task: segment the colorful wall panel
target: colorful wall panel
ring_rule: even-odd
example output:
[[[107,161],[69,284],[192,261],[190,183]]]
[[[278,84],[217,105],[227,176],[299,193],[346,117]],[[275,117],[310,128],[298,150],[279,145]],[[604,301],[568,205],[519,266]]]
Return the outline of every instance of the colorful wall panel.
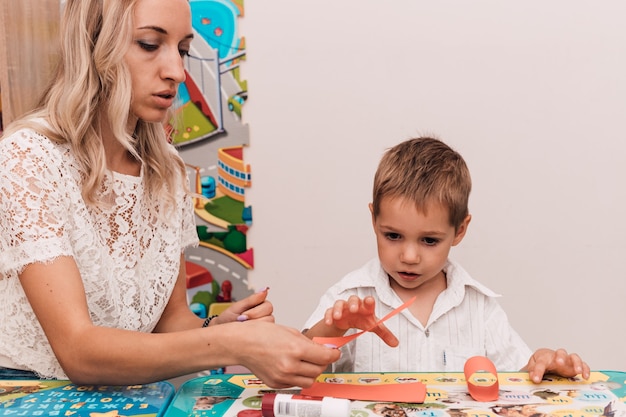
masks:
[[[188,250],[187,258],[190,275],[204,274],[204,280],[189,280],[188,295],[192,309],[200,316],[209,315],[212,304],[243,298],[254,291],[247,280],[247,273],[254,265],[252,249],[247,246],[247,232],[252,223],[252,210],[245,202],[245,191],[251,184],[250,166],[244,161],[244,151],[249,142],[248,126],[242,122],[242,113],[247,97],[247,83],[240,78],[239,65],[245,57],[245,39],[238,35],[239,20],[243,17],[243,0],[190,0],[195,37],[186,63],[187,79],[180,87],[175,117],[171,124],[178,126],[173,130],[172,140],[188,166],[191,183],[195,193],[195,208],[198,232],[201,242],[200,247]],[[196,287],[192,282],[204,282]]]

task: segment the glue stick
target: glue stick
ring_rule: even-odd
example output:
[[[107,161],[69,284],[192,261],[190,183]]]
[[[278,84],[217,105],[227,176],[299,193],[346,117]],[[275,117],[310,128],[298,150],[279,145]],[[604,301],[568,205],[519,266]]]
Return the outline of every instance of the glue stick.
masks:
[[[262,417],[350,417],[350,400],[328,397],[317,397],[302,395],[298,395],[269,393],[263,395],[262,404]]]

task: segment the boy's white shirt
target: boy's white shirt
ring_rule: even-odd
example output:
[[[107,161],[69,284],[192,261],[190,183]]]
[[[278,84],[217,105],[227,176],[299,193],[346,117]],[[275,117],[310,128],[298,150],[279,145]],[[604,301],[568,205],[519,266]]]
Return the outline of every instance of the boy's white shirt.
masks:
[[[387,346],[375,333],[365,333],[343,347],[341,358],[331,366],[333,372],[462,372],[466,359],[476,355],[485,356],[492,360],[499,371],[518,371],[526,365],[532,353],[527,345],[510,325],[506,314],[496,300],[498,295],[471,277],[459,264],[449,260],[444,268],[447,279],[447,289],[438,296],[428,321],[426,328],[406,309],[384,323],[398,338],[401,344],[394,348]],[[322,319],[325,311],[339,299],[347,299],[351,294],[363,298],[370,295],[376,299],[376,317],[383,317],[403,303],[389,285],[389,278],[376,257],[359,269],[350,273],[330,288],[321,298],[317,308],[305,323],[304,329],[310,328]],[[359,330],[351,329],[346,335]]]

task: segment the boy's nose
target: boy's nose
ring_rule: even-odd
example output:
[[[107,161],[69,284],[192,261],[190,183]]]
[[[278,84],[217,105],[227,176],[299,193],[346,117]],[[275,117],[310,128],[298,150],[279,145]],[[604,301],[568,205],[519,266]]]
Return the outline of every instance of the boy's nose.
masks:
[[[401,261],[405,263],[413,264],[415,263],[419,263],[421,259],[419,251],[416,245],[408,244],[403,247],[401,254]]]

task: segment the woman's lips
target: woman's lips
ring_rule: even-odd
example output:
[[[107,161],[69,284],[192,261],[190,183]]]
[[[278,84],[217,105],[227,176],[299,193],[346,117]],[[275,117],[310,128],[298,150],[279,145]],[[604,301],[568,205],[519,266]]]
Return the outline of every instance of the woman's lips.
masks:
[[[175,98],[175,95],[165,93],[163,94],[157,94],[153,95],[156,105],[161,108],[168,108],[172,106]]]

